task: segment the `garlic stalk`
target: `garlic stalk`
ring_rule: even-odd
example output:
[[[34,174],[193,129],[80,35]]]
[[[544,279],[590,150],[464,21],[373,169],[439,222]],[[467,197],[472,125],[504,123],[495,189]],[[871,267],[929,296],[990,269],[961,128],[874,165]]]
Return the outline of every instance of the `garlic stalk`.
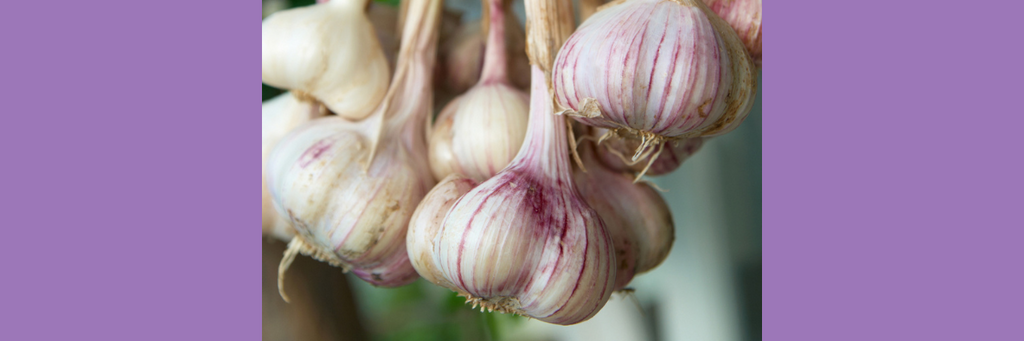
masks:
[[[733,130],[744,120],[751,108],[756,88],[753,64],[736,32],[699,0],[631,0],[606,5],[582,24],[559,51],[553,69],[553,83],[557,102],[584,124],[615,130],[620,135],[639,139],[641,143],[631,159],[635,161],[665,140],[719,135]]]
[[[529,111],[527,94],[509,85],[506,69],[505,33],[504,16],[501,0],[488,0],[492,26],[489,31],[483,73],[477,84],[466,93],[450,102],[441,112],[436,121],[429,139],[429,156],[431,168],[436,179],[442,179],[452,173],[457,173],[478,181],[486,180],[508,165],[519,150],[526,132]]]
[[[374,29],[364,12],[368,0],[336,0],[278,12],[264,19],[262,26],[262,81],[269,85],[305,93],[315,98],[337,115],[354,120],[363,119],[371,113],[384,96],[388,88],[389,69],[387,60],[376,37]]]
[[[615,289],[623,289],[630,282],[634,275],[648,271],[660,264],[667,257],[674,241],[674,226],[669,208],[663,199],[651,186],[644,183],[634,183],[633,178],[627,174],[611,171],[598,162],[594,146],[590,143],[583,143],[580,155],[586,171],[576,167],[574,174],[574,179],[581,194],[588,204],[597,211],[607,227],[615,246],[617,264]]]
[[[352,122],[340,117],[332,117],[315,120],[297,129],[282,140],[270,157],[267,182],[277,210],[290,219],[298,234],[292,241],[280,267],[281,276],[298,252],[352,271],[361,278],[377,286],[399,286],[415,280],[417,276],[408,259],[405,236],[410,216],[421,199],[434,184],[426,158],[425,126],[431,106],[431,73],[435,57],[437,29],[441,0],[415,0],[410,3],[409,16],[405,21],[397,66],[391,88],[375,112],[365,120]]]
[[[629,156],[641,146],[642,141],[632,138],[610,135],[599,142],[598,155],[603,164],[612,170],[620,172],[632,172],[641,175],[650,175],[654,176],[667,174],[675,170],[688,158],[701,149],[706,138],[700,137],[694,138],[665,140],[659,145],[648,150],[649,155],[640,157],[637,161],[630,160]],[[599,136],[603,137],[607,130],[600,128],[594,128],[595,134],[591,136]]]
[[[714,12],[724,20],[735,30],[757,66],[761,67],[762,23],[762,0],[703,0],[704,3]]]
[[[449,288],[466,297],[468,302],[486,309],[529,316],[546,322],[565,325],[578,323],[590,318],[606,303],[613,289],[615,277],[615,255],[611,240],[604,224],[596,212],[587,205],[576,189],[571,176],[564,118],[553,115],[552,103],[541,70],[534,66],[530,121],[524,145],[510,165],[490,179],[469,190],[473,182],[454,174],[442,181],[421,203],[410,226],[408,239],[410,256],[419,273],[436,284]]]
[[[290,91],[262,103],[262,168],[261,172],[262,192],[262,233],[287,241],[291,239],[295,234],[288,220],[280,215],[274,207],[266,182],[266,172],[268,157],[271,151],[285,135],[300,125],[323,115],[319,104],[306,100],[300,100]]]
[[[458,27],[457,31],[450,40],[443,42],[440,53],[441,79],[442,85],[452,92],[459,94],[463,93],[478,82],[484,72],[486,50],[490,35],[488,27],[485,22],[488,16],[478,21],[466,23]],[[507,46],[505,53],[508,83],[519,89],[527,89],[530,85],[530,77],[529,62],[525,53],[525,35],[515,15],[507,6],[503,6],[503,28],[505,33],[503,41]],[[495,26],[492,21],[490,27]]]

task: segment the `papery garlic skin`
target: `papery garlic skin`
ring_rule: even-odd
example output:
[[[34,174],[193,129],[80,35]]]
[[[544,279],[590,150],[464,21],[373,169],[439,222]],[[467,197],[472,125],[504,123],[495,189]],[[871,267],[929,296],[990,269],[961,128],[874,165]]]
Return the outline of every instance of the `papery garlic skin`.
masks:
[[[329,117],[316,120],[296,130],[282,141],[272,154],[269,164],[267,181],[278,211],[291,221],[300,238],[318,252],[313,257],[353,271],[362,279],[379,286],[397,286],[407,284],[418,277],[408,260],[405,248],[405,231],[412,212],[433,183],[429,175],[411,165],[404,150],[397,148],[383,148],[373,161],[369,159],[373,141],[364,131],[371,130],[367,124],[355,124],[338,117]]]
[[[632,0],[608,6],[587,19],[559,50],[552,72],[552,80],[557,102],[581,116],[576,120],[591,126],[626,130],[628,134],[655,141],[671,138],[682,138],[719,135],[733,130],[744,120],[751,108],[756,88],[753,64],[738,36],[728,25],[698,0]]]
[[[364,119],[374,110],[387,91],[389,80],[388,62],[377,39],[372,25],[364,12],[368,0],[335,0],[330,2],[278,12],[264,19],[262,26],[262,81],[268,85],[306,93],[314,97],[339,116],[354,120]]]
[[[269,235],[288,242],[295,234],[288,220],[284,217],[280,216],[275,208],[266,183],[266,168],[269,154],[281,139],[288,133],[297,127],[315,118],[323,116],[323,112],[319,108],[319,104],[300,100],[290,93],[283,94],[262,103],[262,158],[261,162],[262,204],[262,228],[263,234]]]
[[[464,195],[477,186],[478,182],[457,174],[451,174],[438,183],[422,200],[411,218],[407,235],[407,247],[410,261],[420,276],[434,284],[448,288],[455,287],[439,271],[434,261],[433,252],[433,242],[441,227],[444,217],[453,205]]]
[[[762,0],[702,0],[709,8],[728,23],[736,32],[741,39],[756,65],[761,67],[762,25]]]
[[[616,289],[624,289],[635,275],[652,269],[664,261],[671,249],[674,239],[674,226],[669,208],[664,200],[651,186],[644,183],[634,183],[632,176],[607,169],[598,161],[591,144],[585,143],[582,147],[581,158],[586,170],[575,168],[574,178],[581,195],[592,208],[598,212],[607,227],[615,246],[617,263]]]
[[[579,323],[592,317],[607,301],[613,289],[615,277],[615,256],[611,239],[599,215],[589,207],[577,191],[571,177],[564,117],[555,116],[542,71],[533,66],[530,124],[523,147],[508,167],[459,198],[441,219],[437,211],[419,210],[418,216],[429,217],[427,227],[419,226],[422,220],[413,221],[412,233],[437,232],[429,246],[425,241],[429,236],[410,237],[410,242],[422,245],[409,246],[411,251],[432,247],[433,265],[425,256],[419,268],[428,268],[441,279],[434,281],[468,297],[469,302],[489,309],[526,315],[546,322],[565,325]],[[445,204],[431,204],[442,210]]]

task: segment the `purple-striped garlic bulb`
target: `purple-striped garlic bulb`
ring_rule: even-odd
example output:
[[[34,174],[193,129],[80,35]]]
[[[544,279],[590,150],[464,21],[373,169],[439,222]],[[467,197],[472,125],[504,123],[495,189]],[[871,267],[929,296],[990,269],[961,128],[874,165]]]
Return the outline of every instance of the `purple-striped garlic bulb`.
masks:
[[[720,135],[735,129],[746,117],[752,106],[756,87],[753,63],[741,41],[732,28],[698,0],[630,0],[607,5],[584,22],[559,50],[552,71],[552,79],[556,101],[580,122],[593,126],[616,130],[619,135],[632,137],[642,141],[640,147],[633,155],[634,162],[649,149],[657,146],[665,140]]]
[[[446,178],[425,197],[410,223],[408,249],[414,266],[423,277],[467,297],[467,302],[491,310],[528,316],[546,322],[565,325],[579,323],[592,317],[607,301],[614,288],[616,260],[611,239],[602,220],[580,195],[572,179],[565,119],[553,114],[553,106],[542,71],[534,65],[532,73],[531,111],[526,139],[521,149],[509,166],[493,177],[473,187],[473,181],[454,174]]]
[[[486,49],[491,35],[484,19],[462,24],[448,41],[442,41],[439,54],[440,74],[444,75],[438,80],[447,90],[457,94],[461,94],[477,83],[484,73]],[[503,64],[507,71],[507,82],[518,89],[527,89],[530,85],[529,61],[525,52],[525,34],[522,27],[509,7],[506,4],[503,8],[503,16],[504,44],[508,46],[503,48],[507,62]],[[493,17],[487,9],[484,13],[489,18]],[[491,18],[489,26],[497,26]],[[505,0],[508,5],[512,2]]]
[[[616,289],[624,289],[635,275],[648,271],[659,265],[667,257],[674,241],[674,226],[669,208],[660,195],[647,183],[635,183],[629,174],[613,171],[605,168],[598,160],[593,145],[586,141],[580,147],[581,151],[580,156],[586,171],[576,167],[574,174],[574,179],[581,194],[592,208],[597,211],[607,227],[615,246],[617,265]]]
[[[262,168],[261,172],[262,192],[262,230],[263,234],[272,236],[286,241],[290,240],[295,234],[288,220],[280,215],[274,207],[272,199],[267,187],[266,178],[267,161],[270,153],[273,149],[284,136],[297,127],[313,119],[323,116],[320,105],[312,101],[300,99],[288,92],[262,103]]]
[[[372,113],[388,90],[389,69],[387,60],[365,11],[368,0],[334,0],[329,2],[277,12],[264,19],[262,26],[262,81],[269,85],[307,94],[315,98],[337,115],[352,120],[363,119]]]
[[[757,66],[761,67],[762,23],[762,0],[702,0],[706,5],[720,17],[726,21],[738,34]]]
[[[284,138],[272,153],[268,164],[267,183],[279,213],[289,218],[297,233],[281,263],[279,280],[298,252],[349,270],[373,285],[391,287],[408,284],[418,277],[408,259],[405,240],[409,219],[422,198],[436,182],[430,173],[426,157],[425,123],[430,111],[432,98],[431,77],[435,57],[437,29],[441,0],[415,0],[410,5],[392,86],[376,111],[364,121],[352,122],[339,117],[319,118],[297,129]]]
[[[506,68],[505,34],[504,15],[501,0],[489,0],[491,27],[489,31],[483,73],[478,83],[467,92],[451,101],[441,112],[434,124],[429,140],[429,159],[434,178],[440,180],[452,173],[457,173],[478,181],[486,180],[505,168],[519,150],[526,132],[529,110],[528,95],[509,84]]]
[[[631,172],[636,173],[640,176],[645,175],[657,176],[667,174],[675,170],[687,159],[698,151],[703,145],[706,138],[702,137],[666,140],[659,145],[649,149],[636,161],[631,160],[629,156],[638,149],[642,141],[626,137],[610,136],[600,141],[597,153],[602,163],[610,169],[619,172]],[[596,132],[595,137],[603,136],[605,129],[599,128],[593,128]]]

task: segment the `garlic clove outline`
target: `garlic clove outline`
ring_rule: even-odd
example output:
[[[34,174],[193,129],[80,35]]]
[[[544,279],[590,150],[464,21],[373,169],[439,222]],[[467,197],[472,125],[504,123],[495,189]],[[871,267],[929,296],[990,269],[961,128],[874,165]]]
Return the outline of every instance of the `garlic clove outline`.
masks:
[[[337,115],[352,120],[360,120],[370,115],[384,96],[388,88],[389,74],[388,61],[381,47],[372,24],[367,18],[365,11],[368,0],[335,0],[329,2],[277,12],[264,19],[262,25],[262,81],[268,85],[305,93],[315,98]]]
[[[734,129],[744,120],[751,109],[756,88],[753,62],[734,30],[699,0],[633,0],[606,5],[583,23],[558,52],[552,72],[556,101],[580,122],[592,126],[616,130],[627,136],[634,136],[643,141],[633,161],[645,150],[666,140],[721,135]]]
[[[295,233],[287,219],[281,216],[273,206],[273,202],[266,183],[266,169],[269,154],[283,137],[298,126],[313,119],[323,116],[324,112],[320,109],[320,105],[314,102],[301,100],[289,92],[277,96],[262,103],[262,158],[261,162],[262,204],[262,230],[263,234],[272,236],[285,241],[291,240]]]

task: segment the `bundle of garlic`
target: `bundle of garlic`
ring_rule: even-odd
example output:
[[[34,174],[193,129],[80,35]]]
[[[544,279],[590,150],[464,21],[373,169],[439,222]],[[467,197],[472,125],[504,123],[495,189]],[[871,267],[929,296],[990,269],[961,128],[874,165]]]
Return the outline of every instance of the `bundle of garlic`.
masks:
[[[557,102],[579,121],[587,125],[615,130],[618,135],[640,140],[631,161],[641,160],[641,156],[649,156],[648,165],[660,155],[649,152],[667,140],[720,135],[735,129],[746,117],[752,106],[756,88],[753,62],[733,29],[699,0],[629,0],[606,5],[584,22],[559,51],[552,72],[552,80]]]
[[[489,12],[488,0],[484,0],[483,11],[484,16],[481,20],[467,23],[460,25],[449,41],[443,42],[439,53],[441,73],[440,83],[454,93],[461,94],[477,83],[486,68],[485,53],[491,35],[488,27],[495,27],[495,21],[489,19],[494,17]],[[505,53],[506,67],[508,78],[506,82],[520,89],[528,89],[530,82],[529,62],[525,53],[525,38],[523,30],[510,8],[511,1],[506,0],[503,9],[502,28],[504,32],[503,44],[508,44],[508,49],[502,48]]]
[[[587,320],[603,307],[615,287],[616,260],[611,239],[602,219],[581,197],[571,177],[565,119],[555,115],[547,80],[539,67],[534,65],[532,73],[529,123],[524,144],[512,162],[495,176],[479,184],[457,174],[449,175],[424,198],[411,220],[407,239],[409,255],[413,265],[424,278],[467,297],[467,302],[490,310],[525,315],[550,323],[569,325]],[[548,26],[538,23],[551,17],[542,8],[541,0],[529,0],[527,6],[531,29]],[[556,14],[560,8],[571,9],[566,0],[554,1]]]
[[[364,11],[369,0],[336,0],[278,12],[264,19],[262,26],[262,81],[269,85],[307,94],[315,98],[336,114],[344,118],[356,120],[365,118],[371,113],[384,96],[388,88],[389,69],[387,60],[373,28]]]
[[[674,241],[674,227],[669,207],[657,192],[647,184],[634,182],[632,177],[627,174],[606,169],[598,160],[595,148],[590,142],[580,145],[582,162],[586,170],[577,167],[574,172],[574,179],[579,191],[588,204],[597,211],[607,227],[613,241],[616,253],[617,269],[616,289],[623,289],[636,274],[648,271],[659,265],[667,256]]]
[[[300,99],[290,93],[285,93],[262,103],[262,173],[261,177],[262,183],[262,229],[263,233],[286,241],[290,240],[295,234],[287,219],[281,216],[274,207],[271,196],[268,190],[266,179],[266,172],[268,157],[271,151],[285,135],[297,127],[311,120],[324,115],[319,104],[312,101]]]
[[[267,183],[278,211],[289,218],[298,234],[292,241],[279,269],[281,278],[296,254],[301,253],[352,271],[361,278],[374,285],[391,287],[411,283],[417,276],[408,259],[405,240],[409,219],[416,206],[435,182],[430,173],[426,158],[425,126],[431,106],[431,73],[435,57],[438,20],[442,0],[412,0],[404,23],[400,51],[392,85],[372,115],[363,121],[353,122],[340,117],[332,117],[317,119],[297,129],[284,138],[272,153],[268,164]]]
[[[441,112],[435,122],[429,140],[429,160],[435,179],[441,180],[451,173],[457,173],[477,181],[483,181],[493,176],[507,165],[520,149],[525,134],[529,112],[527,94],[510,86],[507,75],[505,43],[505,15],[501,0],[484,0],[489,3],[491,28],[488,35],[482,75],[476,85],[463,95],[452,100]]]
[[[703,0],[704,3],[714,12],[728,23],[737,33],[742,40],[746,48],[757,66],[761,67],[761,57],[762,31],[761,27],[762,17],[762,0]]]

